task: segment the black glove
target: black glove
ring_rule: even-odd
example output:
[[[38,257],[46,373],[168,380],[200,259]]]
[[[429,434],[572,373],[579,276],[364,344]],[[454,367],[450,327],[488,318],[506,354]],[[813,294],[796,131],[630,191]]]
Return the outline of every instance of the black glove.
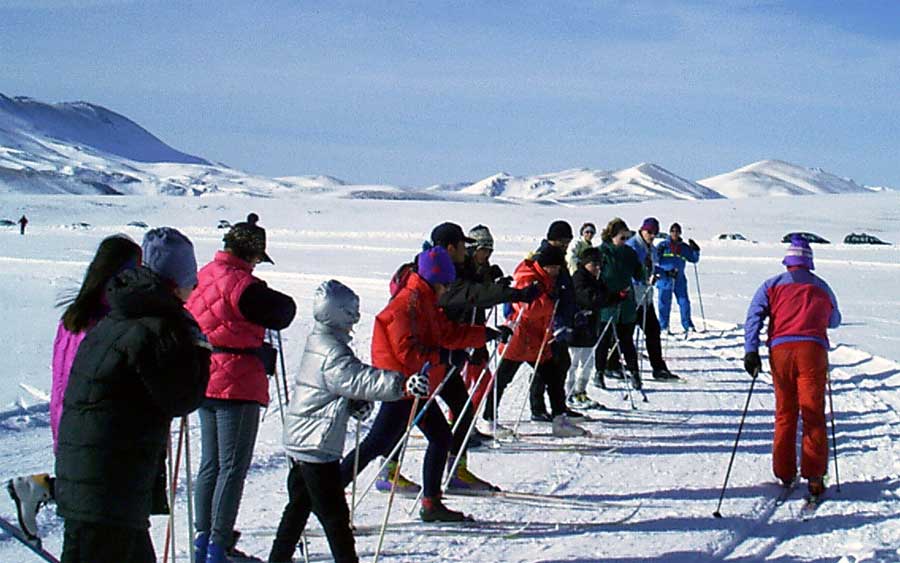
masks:
[[[487,276],[491,281],[495,281],[499,280],[504,277],[504,272],[499,266],[494,264],[489,267],[487,272]]]
[[[453,366],[457,368],[462,368],[469,359],[468,355],[464,349],[451,350],[442,348],[440,350],[440,362],[448,366]]]
[[[542,290],[539,284],[536,282],[527,287],[517,290],[515,298],[510,301],[530,303],[540,296]]]
[[[486,342],[500,339],[502,335],[501,331],[485,326],[485,338]]]
[[[353,399],[349,401],[350,416],[362,422],[366,420],[371,414],[374,409],[374,404],[370,401]]]
[[[758,352],[754,351],[755,352],[747,352],[744,357],[744,369],[755,379],[762,367],[761,359]]]
[[[700,248],[698,244],[692,239],[688,239],[688,244],[691,249],[695,252],[699,252]]]
[[[575,316],[574,320],[574,324],[575,328],[582,328],[588,326],[590,321],[590,316],[592,315],[592,311],[579,311]]]
[[[486,347],[482,347],[474,350],[471,355],[470,360],[471,365],[482,365],[488,361],[490,357],[490,355]]]

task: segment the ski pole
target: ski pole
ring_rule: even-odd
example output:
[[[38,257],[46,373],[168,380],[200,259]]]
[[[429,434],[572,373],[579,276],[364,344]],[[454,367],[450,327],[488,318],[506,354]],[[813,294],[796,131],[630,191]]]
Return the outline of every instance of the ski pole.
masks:
[[[169,547],[171,544],[171,549],[172,561],[174,562],[176,557],[175,538],[175,500],[179,469],[180,469],[182,448],[184,440],[185,426],[182,418],[182,422],[180,425],[176,457],[175,455],[174,464],[171,454],[171,439],[169,443],[168,467],[171,480],[169,495],[169,516],[165,542],[163,563],[167,563],[169,554]]]
[[[698,266],[696,262],[693,265],[695,273],[695,277],[697,290],[698,299],[700,307],[701,315],[703,322],[704,332],[708,331],[707,330],[707,325],[704,310],[702,298],[702,293],[700,287]]]
[[[186,485],[188,520],[188,543],[191,563],[206,563],[204,562],[195,562],[195,554],[192,548],[194,532],[193,488],[192,480],[190,434],[190,416],[189,414],[182,417],[182,423],[184,428],[185,444],[185,463]]]
[[[530,388],[537,371],[540,366],[540,361],[544,350],[549,340],[548,336],[550,336],[554,318],[559,304],[558,298],[554,303],[554,306],[548,324],[545,330],[544,335],[534,366],[532,373],[531,373],[526,387],[525,396],[513,429],[513,436],[518,435],[518,429],[520,425],[525,406],[530,397]],[[495,419],[498,418],[496,411],[495,413]]]
[[[623,381],[626,391],[625,399],[629,400],[631,408],[634,410],[637,408],[633,400],[632,390],[634,387],[633,381],[631,379],[631,374],[626,365],[623,369],[624,381]],[[610,357],[613,350],[617,351],[621,362],[625,360],[624,356],[622,352],[617,330],[615,325],[613,325],[613,330],[612,334],[615,341],[615,347],[610,352]],[[609,362],[609,356],[606,361]]]
[[[836,487],[838,492],[840,492],[840,484],[838,466],[837,446],[836,441],[835,418],[833,404],[832,390],[830,373],[829,369],[827,380],[829,399],[831,419],[832,441],[832,446],[835,468]]]
[[[716,509],[713,513],[714,518],[722,518],[720,510],[724,497],[737,449],[739,441],[748,411],[755,383],[760,371],[757,367],[754,372],[741,419],[725,478]]]
[[[284,408],[282,399],[281,384],[276,370],[274,377],[275,380],[279,411],[282,427],[285,425]],[[282,372],[282,376],[284,376],[284,367],[283,354],[282,357],[281,366]],[[271,344],[271,331],[268,336],[269,341]],[[281,349],[279,345],[279,354],[281,354]],[[285,386],[285,395],[287,394],[287,390]],[[280,342],[280,330],[278,334]],[[286,377],[285,382],[286,384]]]
[[[357,479],[359,467],[359,447],[360,443],[361,421],[360,419],[356,419],[356,429],[354,455],[353,472],[353,480],[351,490],[350,521],[350,525],[351,529],[354,529],[354,523],[353,525],[356,503],[356,499]]]
[[[408,419],[406,432],[401,444],[401,448],[396,471],[393,477],[388,501],[383,520],[378,542],[374,556],[373,563],[378,562],[383,543],[385,532],[387,527],[400,473],[407,448],[408,441],[417,415],[416,411],[420,400],[417,395],[413,400],[413,402]],[[425,412],[430,405],[426,405],[421,412]]]
[[[423,408],[416,414],[412,425],[408,427],[404,436],[398,442],[387,456],[377,472],[375,477],[360,495],[355,505],[358,506],[369,492],[377,480],[379,475],[391,461],[394,456],[398,453],[403,446],[412,430],[420,421],[424,416],[427,409],[436,398],[450,377],[457,370],[456,366],[447,371],[447,373],[434,392],[425,403]],[[426,362],[426,366],[430,366],[430,363]],[[420,371],[427,371],[427,367]]]
[[[285,402],[289,404],[289,396],[285,363],[282,339],[281,330],[277,330],[276,332],[278,344],[278,348],[281,370],[282,384],[284,391]]]

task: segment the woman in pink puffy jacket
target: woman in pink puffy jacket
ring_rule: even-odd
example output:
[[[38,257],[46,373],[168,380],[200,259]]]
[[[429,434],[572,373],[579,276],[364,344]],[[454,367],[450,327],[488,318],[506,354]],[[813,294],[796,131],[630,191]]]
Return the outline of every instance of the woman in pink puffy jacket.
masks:
[[[50,423],[53,440],[54,453],[56,452],[59,424],[62,414],[64,396],[72,364],[79,346],[89,332],[108,312],[105,294],[106,283],[116,274],[124,270],[135,268],[141,264],[141,247],[127,235],[120,234],[108,237],[101,242],[80,286],[74,298],[63,299],[60,304],[66,308],[59,322],[53,348],[50,408]],[[46,473],[17,477],[8,481],[7,488],[16,505],[19,523],[24,533],[31,538],[37,538],[36,516],[42,504],[53,499],[53,478]]]

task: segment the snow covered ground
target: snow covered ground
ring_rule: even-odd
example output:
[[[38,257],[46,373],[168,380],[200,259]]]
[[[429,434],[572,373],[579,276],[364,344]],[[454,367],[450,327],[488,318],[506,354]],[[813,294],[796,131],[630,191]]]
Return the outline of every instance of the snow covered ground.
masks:
[[[701,246],[700,280],[708,330],[689,341],[674,339],[666,344],[670,367],[686,378],[686,384],[647,384],[649,400],[631,412],[619,393],[590,392],[609,407],[587,425],[597,438],[560,441],[536,436],[514,447],[472,452],[470,468],[508,490],[558,495],[558,500],[531,503],[452,497],[447,504],[468,511],[485,524],[470,528],[425,526],[407,513],[411,500],[396,501],[382,561],[407,562],[763,561],[872,562],[900,561],[900,319],[900,300],[896,296],[900,247],[815,245],[817,272],[831,284],[843,309],[845,326],[832,333],[834,393],[841,485],[810,522],[799,522],[800,491],[786,504],[774,506],[776,489],[770,469],[773,393],[765,374],[757,385],[722,512],[724,519],[712,518],[750,381],[741,366],[743,314],[755,288],[767,277],[781,271],[782,235],[791,230],[813,231],[835,242],[851,231],[865,231],[895,243],[900,242],[900,193],[766,199],[652,202],[612,206],[554,206],[531,204],[356,200],[314,195],[268,199],[237,197],[167,198],[0,195],[0,218],[16,220],[24,211],[31,221],[27,236],[0,228],[0,339],[6,348],[0,358],[0,471],[3,477],[53,468],[46,405],[20,387],[20,382],[48,390],[50,351],[59,311],[53,307],[59,293],[75,288],[98,242],[109,233],[126,232],[139,239],[145,229],[126,225],[133,221],[179,227],[194,240],[201,264],[221,245],[220,218],[235,222],[254,210],[267,230],[274,266],[261,266],[259,275],[298,300],[299,317],[284,333],[288,371],[296,365],[309,327],[312,289],[329,276],[343,280],[361,295],[363,316],[354,345],[368,358],[372,319],[387,301],[387,279],[398,264],[410,258],[435,223],[452,219],[467,228],[481,221],[492,228],[496,241],[495,261],[509,271],[539,241],[552,219],[565,218],[577,228],[586,219],[601,225],[617,214],[635,226],[645,215],[657,215],[665,227],[676,219]],[[263,423],[237,527],[244,532],[242,547],[261,556],[266,555],[285,499],[286,462],[280,450],[280,422],[274,404]],[[371,559],[386,497],[372,493],[357,512],[359,550],[363,560]],[[49,508],[39,516],[47,548],[60,552],[63,524]],[[522,402],[527,371],[523,368],[504,402],[501,417],[512,419]],[[6,536],[0,536],[0,561],[30,562],[30,554]],[[311,560],[328,561],[328,549],[317,522],[309,526]],[[184,558],[187,542],[183,489],[178,502],[177,549]],[[418,480],[423,440],[414,439],[407,473]],[[165,519],[154,519],[153,533],[161,561]],[[697,325],[703,327],[693,272],[688,272]],[[712,240],[725,232],[739,232],[758,243]],[[548,434],[547,426],[523,423],[527,434]],[[12,502],[0,499],[0,514],[14,515]],[[195,466],[199,456],[199,433],[192,433]],[[368,469],[360,482],[366,485],[375,468]]]

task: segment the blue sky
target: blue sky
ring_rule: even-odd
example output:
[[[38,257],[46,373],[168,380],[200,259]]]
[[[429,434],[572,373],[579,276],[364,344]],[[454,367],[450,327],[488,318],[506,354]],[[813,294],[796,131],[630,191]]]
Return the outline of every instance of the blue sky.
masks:
[[[416,186],[481,178],[500,171],[523,175],[579,167],[615,169],[650,160],[688,178],[700,179],[767,157],[821,168],[869,184],[900,185],[900,95],[900,1],[648,1],[642,2],[559,0],[551,2],[476,1],[370,2],[311,1],[229,2],[136,2],[107,0],[0,0],[0,92],[51,101],[89,100],[126,115],[178,149],[264,175],[329,174],[352,181]]]

